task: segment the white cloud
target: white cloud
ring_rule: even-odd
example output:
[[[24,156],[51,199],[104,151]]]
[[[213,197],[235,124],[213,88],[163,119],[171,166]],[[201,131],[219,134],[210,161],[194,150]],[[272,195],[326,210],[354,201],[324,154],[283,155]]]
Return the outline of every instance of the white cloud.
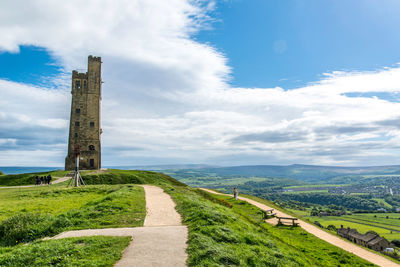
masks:
[[[225,56],[210,46],[196,42],[191,37],[194,32],[207,26],[207,11],[213,8],[213,2],[177,0],[165,1],[148,0],[104,1],[63,1],[40,0],[36,1],[0,1],[0,50],[17,53],[19,45],[33,45],[43,47],[54,56],[67,73],[74,69],[85,69],[87,54],[102,56],[103,63],[103,163],[107,165],[130,164],[206,162],[216,164],[273,164],[298,163],[360,165],[375,164],[400,164],[396,151],[399,137],[400,104],[379,98],[379,93],[400,93],[400,67],[385,68],[372,72],[336,72],[325,74],[321,80],[302,88],[287,90],[280,88],[231,88],[228,84],[230,70]],[[49,89],[0,80],[0,165],[48,165],[45,161],[62,166],[66,150],[70,101],[69,80],[61,77],[56,80],[58,90]],[[377,97],[350,97],[344,94],[376,92]]]

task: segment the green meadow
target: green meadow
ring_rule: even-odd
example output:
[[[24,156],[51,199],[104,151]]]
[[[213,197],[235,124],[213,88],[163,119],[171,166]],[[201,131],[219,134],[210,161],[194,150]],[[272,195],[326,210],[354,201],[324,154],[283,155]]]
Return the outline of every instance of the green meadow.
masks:
[[[56,171],[45,172],[37,173],[31,173],[17,174],[1,175],[0,173],[0,187],[3,186],[7,186],[28,185],[34,185],[35,183],[35,176],[46,176],[50,174],[53,178],[53,182],[55,178],[59,178],[64,177],[67,173],[68,175],[69,171],[62,171],[58,170]]]
[[[35,241],[28,245],[21,245],[10,247],[0,248],[0,266],[9,267],[42,266],[65,266],[72,267],[81,266],[79,267],[98,266],[111,267],[121,258],[123,249],[130,243],[130,237],[106,237],[98,236],[96,237],[66,238],[67,239],[40,241]]]

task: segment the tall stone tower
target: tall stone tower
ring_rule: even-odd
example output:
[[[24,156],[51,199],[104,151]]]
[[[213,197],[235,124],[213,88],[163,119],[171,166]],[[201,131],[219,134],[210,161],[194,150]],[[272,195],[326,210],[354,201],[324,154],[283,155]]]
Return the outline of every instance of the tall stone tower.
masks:
[[[80,169],[101,169],[101,135],[102,131],[100,127],[100,114],[101,92],[101,57],[88,56],[88,69],[86,73],[80,73],[75,70],[72,73],[72,97],[70,121],[69,133],[68,152],[65,162],[65,170],[71,170],[75,169],[75,149],[79,146],[80,152],[80,161],[79,163]]]

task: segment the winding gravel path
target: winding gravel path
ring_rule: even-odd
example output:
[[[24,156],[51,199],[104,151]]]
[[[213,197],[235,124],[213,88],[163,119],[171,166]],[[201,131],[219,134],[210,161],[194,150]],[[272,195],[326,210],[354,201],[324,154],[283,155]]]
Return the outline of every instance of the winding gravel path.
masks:
[[[379,266],[390,267],[400,266],[400,265],[394,262],[389,260],[384,257],[369,251],[352,243],[346,241],[338,237],[324,231],[315,226],[301,220],[298,220],[299,225],[306,231],[327,242],[344,250],[354,254],[370,262]],[[266,210],[273,209],[266,205],[248,198],[239,196],[239,199],[247,202],[261,209]],[[278,210],[274,209],[277,215],[281,217],[293,217]],[[200,188],[205,191],[214,194],[223,195],[227,195],[229,194],[224,194],[208,189]],[[271,219],[265,221],[272,224],[278,223],[276,218]]]
[[[186,266],[187,255],[186,250],[187,246],[188,228],[182,225],[180,216],[175,209],[175,205],[170,196],[157,186],[143,185],[145,192],[147,213],[143,227],[126,228],[92,229],[63,232],[53,238],[57,239],[70,237],[93,236],[101,235],[104,236],[132,236],[132,241],[123,253],[122,259],[114,265],[120,267],[130,266],[137,267],[145,267],[149,266],[160,267],[181,267]]]

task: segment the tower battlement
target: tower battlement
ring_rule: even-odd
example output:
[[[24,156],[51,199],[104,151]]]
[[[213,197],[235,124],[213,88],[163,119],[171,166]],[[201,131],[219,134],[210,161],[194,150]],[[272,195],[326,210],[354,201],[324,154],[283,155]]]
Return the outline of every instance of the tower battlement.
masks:
[[[72,78],[75,79],[87,79],[87,72],[85,73],[79,73],[77,70],[73,70],[72,73]]]
[[[88,57],[88,61],[97,61],[101,63],[101,57],[96,57],[91,55]]]
[[[79,148],[80,152],[80,159],[79,163],[80,169],[101,169],[101,135],[102,131],[100,126],[101,120],[100,112],[101,96],[101,57],[88,56],[88,69],[86,73],[81,73],[76,70],[72,71],[72,79],[71,92],[72,96],[68,147],[68,154],[65,161],[65,170],[73,170],[75,167],[75,159],[76,149]]]

